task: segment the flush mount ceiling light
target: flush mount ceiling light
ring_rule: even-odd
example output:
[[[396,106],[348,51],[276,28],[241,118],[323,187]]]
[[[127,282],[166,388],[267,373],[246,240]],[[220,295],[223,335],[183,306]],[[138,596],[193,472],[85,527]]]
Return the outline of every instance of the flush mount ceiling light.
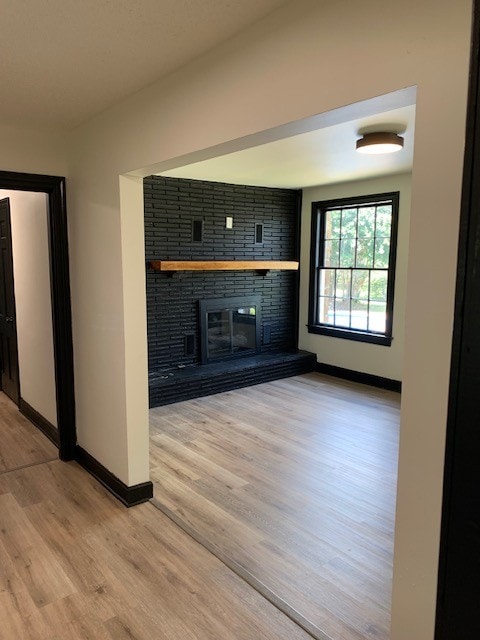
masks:
[[[404,139],[395,133],[387,132],[365,133],[363,137],[356,142],[356,148],[359,153],[370,154],[381,154],[399,151],[403,148],[404,143]]]

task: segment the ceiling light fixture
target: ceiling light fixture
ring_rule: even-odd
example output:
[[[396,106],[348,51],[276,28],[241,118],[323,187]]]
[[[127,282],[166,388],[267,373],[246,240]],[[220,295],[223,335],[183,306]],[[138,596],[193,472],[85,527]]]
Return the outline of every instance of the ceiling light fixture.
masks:
[[[359,153],[368,154],[380,154],[396,152],[402,150],[404,143],[404,139],[395,133],[387,132],[364,133],[363,137],[356,142],[356,148]]]

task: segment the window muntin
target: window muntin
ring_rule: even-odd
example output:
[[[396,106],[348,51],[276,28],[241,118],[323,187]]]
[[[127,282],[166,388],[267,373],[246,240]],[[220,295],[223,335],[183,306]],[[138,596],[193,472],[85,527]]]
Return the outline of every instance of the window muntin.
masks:
[[[398,215],[398,192],[341,200],[313,203],[312,216],[312,260],[309,328],[310,332],[323,333],[384,344],[391,343],[397,219]]]

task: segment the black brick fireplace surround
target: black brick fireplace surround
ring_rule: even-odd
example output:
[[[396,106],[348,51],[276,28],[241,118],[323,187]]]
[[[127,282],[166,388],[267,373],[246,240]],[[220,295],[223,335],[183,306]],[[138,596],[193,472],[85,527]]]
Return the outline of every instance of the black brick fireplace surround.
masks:
[[[298,274],[294,271],[270,271],[263,275],[254,271],[181,271],[171,274],[150,270],[147,264],[151,260],[298,260],[298,226],[301,191],[269,188],[150,176],[144,180],[146,262],[147,266],[147,312],[150,407],[157,406],[314,370],[315,356],[297,350],[297,315]],[[201,365],[199,300],[259,296],[261,300],[261,342],[258,354]],[[233,216],[233,228],[226,228],[226,219]]]

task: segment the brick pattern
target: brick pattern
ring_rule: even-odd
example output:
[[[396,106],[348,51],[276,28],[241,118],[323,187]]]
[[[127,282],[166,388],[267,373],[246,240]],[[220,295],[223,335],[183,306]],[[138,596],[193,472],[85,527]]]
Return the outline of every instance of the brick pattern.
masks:
[[[157,381],[150,384],[149,395],[149,404],[150,408],[231,390],[310,372],[314,370],[316,365],[316,357],[314,353],[301,352],[285,356],[280,356],[275,360],[265,363],[259,362],[257,366],[249,366],[242,369],[232,369],[228,371],[221,371],[205,376],[182,378],[180,369],[180,376],[173,375],[170,379]]]
[[[214,259],[254,259],[295,260],[296,206],[298,192],[294,190],[276,189],[152,176],[144,180],[146,259],[186,259],[191,260]],[[204,219],[204,239],[202,243],[192,242],[192,219]],[[255,222],[263,223],[264,244],[255,244]],[[228,215],[233,217],[233,229],[225,229],[225,219]]]
[[[191,260],[214,259],[239,259],[296,260],[297,206],[299,191],[150,176],[144,180],[146,260],[157,259],[184,259]],[[295,348],[297,339],[296,333],[295,302],[299,277],[295,272],[273,271],[264,276],[252,271],[226,272],[179,272],[170,277],[166,274],[147,270],[147,306],[149,373],[200,363],[200,341],[198,315],[198,301],[202,299],[243,296],[253,293],[262,297],[262,353],[273,352]],[[203,221],[203,242],[192,242],[192,223],[194,219]],[[185,335],[195,335],[194,355],[185,355]],[[263,223],[263,244],[255,244],[255,223]],[[233,217],[233,229],[226,229],[225,219],[228,215]]]

